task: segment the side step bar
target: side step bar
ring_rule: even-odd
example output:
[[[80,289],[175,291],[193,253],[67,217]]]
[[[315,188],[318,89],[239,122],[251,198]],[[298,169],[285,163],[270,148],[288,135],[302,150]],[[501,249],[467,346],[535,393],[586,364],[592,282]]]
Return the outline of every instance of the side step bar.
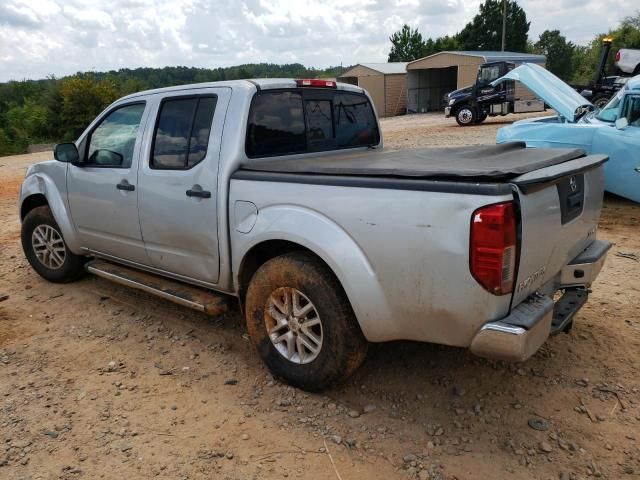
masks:
[[[193,286],[131,268],[101,260],[92,260],[85,265],[85,269],[90,273],[113,282],[146,292],[190,308],[212,315],[217,315],[227,312],[229,305],[229,301],[227,297]]]

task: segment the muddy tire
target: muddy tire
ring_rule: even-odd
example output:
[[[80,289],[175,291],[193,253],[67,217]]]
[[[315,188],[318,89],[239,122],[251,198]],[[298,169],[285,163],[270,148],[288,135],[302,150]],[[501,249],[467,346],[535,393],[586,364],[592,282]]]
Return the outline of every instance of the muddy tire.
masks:
[[[61,231],[48,206],[40,206],[30,211],[25,217],[22,223],[21,236],[22,247],[26,257],[33,269],[46,280],[57,283],[67,283],[78,279],[84,272],[85,257],[76,255],[71,252],[64,241]]]
[[[324,264],[311,254],[304,252],[293,252],[268,260],[256,271],[249,285],[246,297],[245,310],[247,327],[251,340],[261,357],[273,373],[292,385],[308,391],[318,391],[346,378],[360,366],[366,356],[367,344],[343,289],[334,275]]]
[[[477,115],[476,110],[472,107],[467,105],[463,105],[456,110],[455,117],[458,125],[463,126],[467,126],[472,125],[476,123]]]

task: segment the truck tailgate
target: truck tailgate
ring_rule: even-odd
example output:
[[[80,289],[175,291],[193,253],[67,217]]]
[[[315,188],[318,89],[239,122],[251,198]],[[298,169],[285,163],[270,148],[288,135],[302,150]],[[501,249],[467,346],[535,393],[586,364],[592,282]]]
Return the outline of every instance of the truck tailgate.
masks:
[[[516,306],[531,294],[552,279],[573,259],[589,246],[596,238],[596,231],[601,211],[604,188],[604,176],[602,164],[608,159],[603,155],[591,155],[527,173],[512,180],[520,210],[520,256],[512,302],[512,306]]]

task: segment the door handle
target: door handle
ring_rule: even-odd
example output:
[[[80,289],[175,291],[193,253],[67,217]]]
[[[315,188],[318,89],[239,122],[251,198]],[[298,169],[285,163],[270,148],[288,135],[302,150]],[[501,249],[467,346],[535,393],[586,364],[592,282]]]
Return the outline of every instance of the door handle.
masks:
[[[191,189],[186,191],[186,195],[189,197],[206,198],[211,198],[211,193],[210,191],[198,190],[193,190]]]
[[[116,188],[120,190],[129,191],[133,191],[135,190],[135,186],[131,184],[129,184],[127,180],[122,180],[121,182],[116,185]]]
[[[637,172],[640,173],[640,166],[636,167],[633,169]]]

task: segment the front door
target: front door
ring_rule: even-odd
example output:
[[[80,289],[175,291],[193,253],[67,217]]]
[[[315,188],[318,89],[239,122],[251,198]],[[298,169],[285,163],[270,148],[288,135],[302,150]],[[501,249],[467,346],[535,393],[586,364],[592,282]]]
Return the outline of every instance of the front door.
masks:
[[[68,166],[67,175],[67,186],[68,198],[72,219],[84,248],[141,263],[148,263],[141,233],[138,217],[137,194],[137,171],[146,106],[145,102],[137,102],[118,106],[105,113],[81,143],[79,148],[81,157],[77,164]]]
[[[594,136],[592,153],[605,153],[609,155],[609,161],[604,164],[605,176],[605,190],[640,203],[640,95],[626,94],[621,110],[621,117],[625,117],[629,125],[623,129],[618,129],[614,126],[598,128]]]
[[[140,224],[148,256],[153,267],[186,279],[209,284],[217,284],[219,272],[217,193],[218,189],[218,166],[225,113],[230,96],[230,88],[208,88],[195,90],[189,95],[164,94],[157,97],[155,126],[145,146],[145,159],[138,175]]]

